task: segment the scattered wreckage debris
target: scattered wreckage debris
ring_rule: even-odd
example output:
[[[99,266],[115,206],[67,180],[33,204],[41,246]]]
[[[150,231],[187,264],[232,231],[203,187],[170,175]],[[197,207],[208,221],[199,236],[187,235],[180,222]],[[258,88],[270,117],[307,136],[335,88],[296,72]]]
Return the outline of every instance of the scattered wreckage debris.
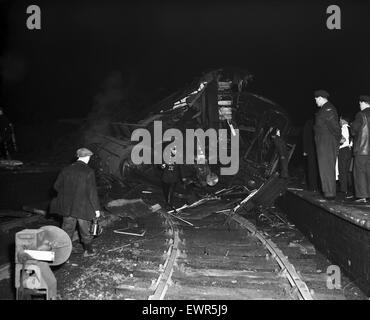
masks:
[[[4,279],[9,279],[11,276],[11,267],[9,263],[5,264],[0,266],[0,281]]]
[[[110,213],[118,215],[121,217],[128,217],[133,219],[150,214],[152,211],[150,207],[141,199],[117,199],[107,203],[105,207]]]
[[[0,168],[3,169],[13,170],[14,169],[24,165],[25,164],[21,161],[17,160],[7,160],[1,159],[0,162]]]
[[[145,235],[146,231],[146,230],[141,228],[135,227],[137,228],[128,228],[113,230],[114,234],[115,233],[126,235],[135,236],[139,236],[141,237]]]
[[[169,212],[165,213],[187,224],[193,227],[194,227],[194,225],[188,221],[184,219]]]
[[[316,250],[314,246],[311,244],[310,243],[306,244],[299,243],[299,241],[297,240],[290,242],[288,246],[291,247],[295,247],[299,248],[299,249],[303,254],[308,255],[312,255],[316,254]]]

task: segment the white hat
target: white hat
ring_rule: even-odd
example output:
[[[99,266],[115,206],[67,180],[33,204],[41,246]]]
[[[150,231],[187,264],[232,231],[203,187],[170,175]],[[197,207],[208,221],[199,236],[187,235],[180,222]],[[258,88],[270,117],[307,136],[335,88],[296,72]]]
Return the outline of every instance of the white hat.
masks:
[[[93,152],[86,148],[81,148],[76,151],[77,157],[81,157],[92,156],[93,154]]]

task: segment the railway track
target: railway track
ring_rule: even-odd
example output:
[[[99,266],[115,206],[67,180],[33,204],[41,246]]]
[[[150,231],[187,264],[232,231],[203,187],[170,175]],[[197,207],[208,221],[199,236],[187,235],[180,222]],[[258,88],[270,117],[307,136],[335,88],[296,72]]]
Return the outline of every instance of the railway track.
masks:
[[[171,236],[167,253],[167,258],[154,288],[154,293],[149,296],[149,300],[193,299],[197,300],[210,299],[230,299],[234,300],[247,299],[289,299],[312,300],[313,298],[306,284],[297,273],[294,267],[274,242],[269,239],[254,226],[251,222],[236,214],[232,216],[233,223],[225,224],[225,217],[221,215],[214,215],[197,222],[197,227],[192,227],[185,224],[171,216],[165,215],[168,227],[167,233]]]

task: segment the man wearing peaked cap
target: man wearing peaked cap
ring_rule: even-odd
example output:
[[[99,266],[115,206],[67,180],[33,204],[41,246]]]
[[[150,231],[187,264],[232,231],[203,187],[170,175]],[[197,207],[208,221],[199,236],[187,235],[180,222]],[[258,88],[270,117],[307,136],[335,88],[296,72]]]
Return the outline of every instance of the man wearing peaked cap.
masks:
[[[354,145],[353,149],[354,157],[354,176],[355,194],[357,198],[356,203],[367,203],[367,198],[370,198],[370,97],[366,95],[359,96],[360,109],[351,125],[351,132],[354,137]]]
[[[361,95],[359,98],[360,103],[361,101],[366,103],[369,104],[370,104],[370,96],[365,95]]]
[[[177,148],[175,144],[170,150],[170,156],[167,163],[162,164],[161,168],[162,170],[161,179],[163,192],[168,209],[173,209],[174,194],[177,184],[182,178],[180,166],[176,163],[177,157],[176,158],[177,152]]]
[[[314,93],[315,98],[320,97],[324,97],[322,98],[328,99],[329,97],[329,93],[327,91],[323,90],[316,90]]]
[[[335,199],[336,195],[336,174],[335,169],[336,161],[339,149],[339,145],[342,138],[337,111],[334,105],[328,101],[329,93],[324,90],[318,90],[314,92],[316,104],[320,109],[315,116],[315,123],[314,127],[316,148],[318,161],[319,171],[321,180],[322,190],[326,199],[331,200]]]
[[[63,223],[62,227],[72,239],[77,223],[80,231],[81,239],[84,249],[84,256],[87,257],[95,254],[92,244],[93,237],[90,233],[91,222],[95,218],[99,218],[100,214],[100,206],[97,191],[94,170],[87,165],[93,153],[89,149],[85,148],[81,148],[76,151],[77,161],[62,170],[53,186],[58,192],[57,198],[53,199],[50,207],[50,211],[63,216]]]

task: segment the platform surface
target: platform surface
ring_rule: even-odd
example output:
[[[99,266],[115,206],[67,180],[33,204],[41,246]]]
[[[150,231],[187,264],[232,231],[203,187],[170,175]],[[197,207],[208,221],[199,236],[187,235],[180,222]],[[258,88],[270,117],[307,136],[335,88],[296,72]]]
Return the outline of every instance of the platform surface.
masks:
[[[370,231],[370,204],[366,205],[362,205],[354,204],[350,201],[346,201],[339,197],[334,201],[329,201],[323,198],[319,193],[315,192],[308,191],[301,188],[288,187],[288,191],[318,206],[337,216],[357,225]]]

